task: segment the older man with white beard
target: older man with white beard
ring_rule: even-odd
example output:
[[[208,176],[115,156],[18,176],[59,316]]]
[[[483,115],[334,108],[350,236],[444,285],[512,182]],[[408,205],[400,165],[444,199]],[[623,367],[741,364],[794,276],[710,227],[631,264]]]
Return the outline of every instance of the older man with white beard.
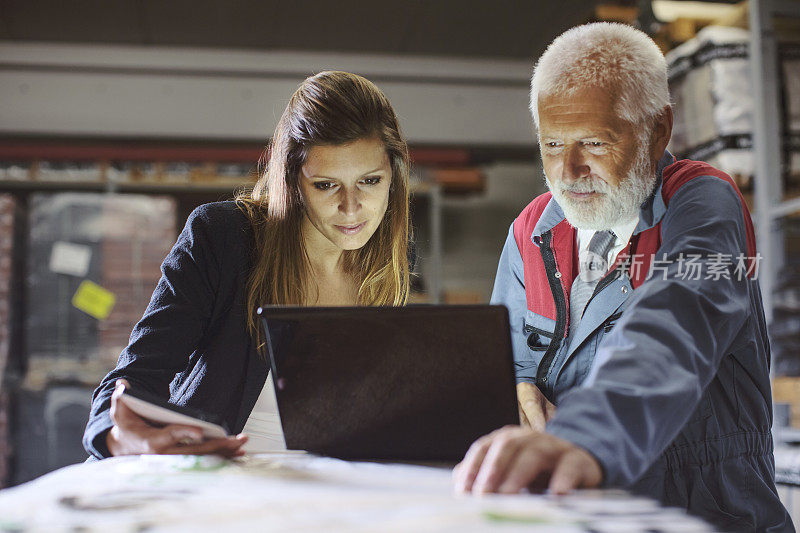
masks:
[[[538,132],[543,167],[549,192],[534,199],[512,224],[500,260],[492,301],[509,307],[522,426],[503,428],[476,441],[454,472],[456,487],[460,491],[515,493],[527,488],[546,488],[558,495],[580,487],[617,486],[654,497],[666,504],[683,507],[727,530],[794,531],[791,521],[775,489],[768,342],[757,274],[758,261],[751,218],[732,178],[704,163],[675,159],[666,149],[673,128],[664,57],[646,34],[624,25],[600,23],[573,28],[556,39],[536,64],[531,87],[531,109]]]

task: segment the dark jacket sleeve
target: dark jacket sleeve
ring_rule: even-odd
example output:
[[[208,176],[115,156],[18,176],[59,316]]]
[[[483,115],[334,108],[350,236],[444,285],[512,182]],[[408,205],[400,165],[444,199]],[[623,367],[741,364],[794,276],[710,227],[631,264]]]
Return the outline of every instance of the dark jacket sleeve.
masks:
[[[197,208],[190,215],[183,230],[161,267],[162,275],[143,316],[133,329],[128,345],[121,353],[116,368],[107,375],[94,392],[89,419],[83,438],[84,448],[93,456],[102,458],[110,455],[105,443],[107,432],[112,426],[109,410],[116,379],[125,378],[135,387],[167,399],[170,395],[169,387],[176,374],[184,369],[210,322],[223,269],[225,230],[231,226],[231,216],[242,216],[231,202],[228,209],[221,208],[219,204],[208,204]]]
[[[751,313],[750,299],[751,281],[730,269],[728,278],[708,279],[720,257],[735,259],[747,251],[743,213],[739,199],[732,187],[718,178],[705,176],[693,179],[673,196],[662,223],[662,245],[655,258],[665,270],[651,270],[653,276],[634,292],[631,303],[613,330],[600,344],[592,369],[583,386],[564,394],[554,418],[547,426],[547,431],[587,449],[598,459],[605,471],[604,485],[625,486],[636,480],[680,432],[698,404],[705,389],[717,373],[720,363]],[[702,274],[698,279],[684,278],[679,270],[681,254],[699,256]]]

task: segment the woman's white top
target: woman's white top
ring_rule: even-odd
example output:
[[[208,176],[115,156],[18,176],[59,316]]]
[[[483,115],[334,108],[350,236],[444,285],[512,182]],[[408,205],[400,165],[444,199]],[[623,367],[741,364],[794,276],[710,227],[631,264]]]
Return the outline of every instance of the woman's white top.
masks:
[[[243,446],[246,453],[259,453],[273,451],[282,451],[286,450],[285,442],[278,412],[273,381],[269,375],[264,386],[246,423],[243,432],[249,436],[248,442]]]

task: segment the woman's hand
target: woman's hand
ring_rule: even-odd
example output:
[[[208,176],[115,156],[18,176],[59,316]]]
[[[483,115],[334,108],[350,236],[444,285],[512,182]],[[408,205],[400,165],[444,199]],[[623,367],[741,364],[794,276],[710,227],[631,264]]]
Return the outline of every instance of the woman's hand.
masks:
[[[172,424],[162,427],[155,427],[149,424],[118,399],[126,387],[130,386],[126,380],[118,379],[111,400],[110,415],[114,425],[107,434],[106,441],[109,452],[113,455],[162,454],[179,454],[196,455],[215,454],[227,457],[238,457],[246,453],[241,449],[248,437],[242,434],[232,437],[204,440],[200,429],[192,426]]]
[[[537,431],[544,432],[546,423],[554,416],[556,408],[552,403],[548,401],[536,385],[528,382],[522,382],[517,384],[517,390],[518,404],[520,415],[520,425],[529,427]]]

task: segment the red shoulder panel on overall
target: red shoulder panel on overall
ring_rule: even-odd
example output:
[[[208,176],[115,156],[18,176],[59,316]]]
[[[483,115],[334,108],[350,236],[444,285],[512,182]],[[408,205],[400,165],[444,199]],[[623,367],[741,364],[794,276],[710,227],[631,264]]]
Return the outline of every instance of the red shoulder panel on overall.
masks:
[[[551,192],[546,192],[533,200],[520,214],[514,222],[514,237],[521,255],[524,267],[524,278],[527,307],[539,314],[555,320],[556,316],[556,309],[547,279],[542,257],[539,248],[531,240],[533,230],[541,215],[551,198]]]
[[[552,195],[548,192],[534,199],[514,221],[514,237],[523,261],[525,289],[528,309],[538,314],[556,320],[556,308],[545,270],[539,246],[531,241],[533,231]],[[746,228],[748,266],[751,276],[755,271],[753,265],[756,256],[755,235],[749,211],[742,195],[732,178],[726,174],[703,162],[680,160],[666,167],[663,172],[662,197],[667,207],[673,195],[684,185],[694,178],[702,176],[713,176],[723,180],[733,187],[740,200]],[[635,289],[645,281],[655,254],[661,246],[660,223],[633,237],[631,243],[618,255],[617,264],[625,260],[630,253],[633,257],[629,270],[632,285]],[[551,246],[554,252],[557,267],[561,275],[560,280],[568,303],[572,281],[577,274],[575,256],[575,230],[564,220],[553,228]]]
[[[667,207],[673,195],[684,185],[693,179],[702,176],[712,176],[724,180],[733,188],[739,198],[741,205],[746,231],[748,266],[748,275],[753,276],[755,272],[756,245],[754,229],[749,211],[742,195],[736,184],[730,176],[706,163],[692,160],[680,160],[666,167],[663,172],[662,197]],[[640,286],[644,281],[652,263],[653,255],[660,247],[661,242],[660,223],[653,227],[640,233],[636,239],[633,247],[634,263],[630,269],[631,281],[634,288]]]
[[[756,258],[756,243],[754,229],[750,213],[743,196],[733,179],[725,173],[703,162],[687,160],[680,160],[664,169],[665,182],[662,188],[662,195],[667,206],[670,199],[679,188],[690,180],[696,177],[710,175],[726,181],[735,191],[739,199],[745,224],[747,245],[747,255],[751,258]],[[669,172],[670,179],[666,181],[666,176]]]

